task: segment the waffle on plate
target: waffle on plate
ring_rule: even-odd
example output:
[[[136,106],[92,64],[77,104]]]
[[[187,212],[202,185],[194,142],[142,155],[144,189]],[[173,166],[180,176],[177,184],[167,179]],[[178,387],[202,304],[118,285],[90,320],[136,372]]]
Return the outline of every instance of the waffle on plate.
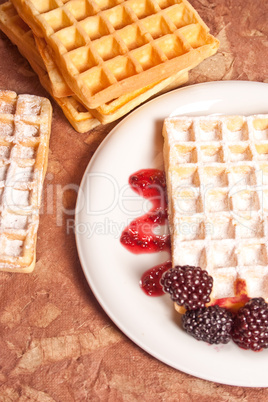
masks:
[[[243,283],[244,291],[248,297],[262,297],[268,301],[268,172],[268,115],[246,116],[188,117],[170,117],[165,120],[163,131],[164,139],[164,154],[169,204],[169,216],[172,244],[172,265],[193,265],[206,269],[213,278],[212,303],[216,300],[238,296],[237,283]]]

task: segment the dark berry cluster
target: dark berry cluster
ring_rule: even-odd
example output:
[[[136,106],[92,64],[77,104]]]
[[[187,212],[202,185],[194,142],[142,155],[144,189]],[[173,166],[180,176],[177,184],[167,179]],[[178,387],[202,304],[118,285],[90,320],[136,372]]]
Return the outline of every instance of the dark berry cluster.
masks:
[[[263,298],[254,298],[246,303],[244,307],[240,308],[234,319],[232,334],[233,341],[240,347],[246,349],[250,349],[254,351],[258,351],[264,348],[268,348],[268,305]]]
[[[198,267],[188,266],[177,266],[167,271],[162,277],[161,282],[164,292],[169,293],[173,301],[189,310],[205,307],[205,304],[209,303],[211,290],[213,285],[213,278],[204,270]]]
[[[213,284],[213,280],[211,276],[209,276],[207,272],[198,267],[192,267],[188,265],[183,266],[177,266],[167,271],[162,277],[161,282],[164,292],[169,293],[172,300],[180,306],[184,306],[188,310],[192,310],[203,307],[210,301],[210,295]]]
[[[183,327],[186,331],[188,333],[198,340],[202,340],[211,344],[218,344],[222,343],[225,344],[229,342],[231,338],[231,330],[233,321],[231,313],[225,309],[218,307],[220,306],[215,305],[207,308],[203,308],[194,310],[188,310],[182,317],[182,321]]]
[[[202,340],[211,344],[227,343],[232,339],[241,348],[257,351],[268,347],[268,305],[263,298],[254,298],[250,300],[234,315],[227,310],[217,305],[206,307],[209,302],[213,284],[213,280],[206,271],[198,267],[186,266],[177,266],[165,272],[161,279],[161,284],[165,292],[170,294],[172,300],[180,306],[184,307],[186,311],[182,318],[183,328],[191,335],[198,340]]]

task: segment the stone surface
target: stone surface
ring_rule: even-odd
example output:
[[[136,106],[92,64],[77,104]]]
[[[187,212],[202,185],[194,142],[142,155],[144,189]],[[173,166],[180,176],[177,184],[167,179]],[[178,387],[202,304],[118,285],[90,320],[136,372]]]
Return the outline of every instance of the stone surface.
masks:
[[[77,254],[72,224],[78,186],[88,163],[98,146],[115,124],[103,126],[83,135],[75,133],[56,104],[52,100],[53,108],[53,120],[48,169],[44,185],[43,205],[38,236],[36,268],[31,275],[0,273],[0,402],[27,401],[47,402],[122,401],[180,401],[184,402],[263,401],[268,399],[268,389],[254,389],[226,386],[202,380],[173,369],[161,363],[136,346],[117,329],[95,299],[84,277]],[[212,33],[220,39],[221,46],[217,54],[192,71],[189,84],[217,80],[246,80],[268,82],[267,33],[268,3],[261,0],[252,1],[248,0],[191,0],[192,4],[199,12],[210,28]],[[27,63],[4,35],[0,32],[0,88],[13,90],[17,92],[48,96]]]

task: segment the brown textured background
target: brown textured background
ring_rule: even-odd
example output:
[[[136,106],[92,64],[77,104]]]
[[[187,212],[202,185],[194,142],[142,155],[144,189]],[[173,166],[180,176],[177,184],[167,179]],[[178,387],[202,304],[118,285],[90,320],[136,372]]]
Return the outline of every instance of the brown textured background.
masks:
[[[87,134],[77,134],[70,126],[56,104],[52,101],[54,111],[48,169],[44,187],[43,208],[38,236],[36,269],[31,275],[0,273],[0,402],[27,401],[49,402],[98,401],[155,401],[209,402],[236,401],[268,401],[268,389],[225,386],[195,378],[166,366],[146,353],[134,344],[117,329],[96,301],[83,275],[77,253],[73,231],[67,233],[65,222],[73,216],[60,211],[61,197],[65,208],[71,213],[76,201],[76,191],[63,191],[70,182],[79,185],[84,171],[96,148],[115,124],[100,127]],[[268,2],[261,0],[191,0],[192,5],[196,8],[211,29],[212,33],[221,40],[220,51],[191,72],[189,84],[217,80],[246,80],[268,82]],[[4,35],[0,32],[0,88],[13,90],[19,93],[30,93],[43,96],[47,96],[28,64]]]

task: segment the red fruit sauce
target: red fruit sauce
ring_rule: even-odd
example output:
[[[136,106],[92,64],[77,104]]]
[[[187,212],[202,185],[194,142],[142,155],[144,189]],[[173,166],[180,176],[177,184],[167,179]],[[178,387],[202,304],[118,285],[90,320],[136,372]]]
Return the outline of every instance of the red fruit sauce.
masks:
[[[129,183],[132,189],[138,194],[151,201],[152,207],[149,212],[131,222],[129,226],[125,228],[121,235],[120,241],[128,250],[134,253],[151,253],[163,250],[170,250],[170,239],[169,235],[156,235],[153,230],[158,227],[163,225],[167,225],[167,210],[166,193],[165,189],[166,185],[164,172],[156,169],[145,169],[137,172],[130,176]]]
[[[171,261],[167,261],[167,262],[158,265],[146,271],[142,276],[140,281],[140,285],[144,292],[149,296],[160,296],[164,294],[162,287],[160,283],[160,280],[164,272],[165,272],[172,267]]]
[[[240,307],[244,306],[246,302],[247,302],[251,299],[247,296],[247,293],[246,284],[244,280],[240,278],[236,280],[234,287],[234,291],[235,295],[234,297],[224,298],[216,300],[215,300],[214,304],[216,304],[220,307],[224,308],[234,313],[238,311]]]
[[[146,199],[150,200],[152,204],[152,208],[147,213],[131,222],[124,230],[121,235],[120,241],[127,249],[133,253],[151,253],[165,250],[170,251],[170,235],[156,235],[153,229],[160,225],[167,225],[167,210],[165,172],[155,169],[143,169],[132,174],[129,179],[130,187],[137,193]],[[147,295],[152,296],[159,296],[163,294],[162,288],[159,282],[163,273],[171,267],[171,261],[158,265],[146,271],[142,276],[140,282],[140,286]]]
[[[170,251],[170,235],[156,235],[153,230],[158,225],[167,225],[167,204],[165,176],[164,172],[157,169],[144,169],[136,172],[130,176],[129,183],[132,189],[138,194],[151,201],[152,207],[149,212],[131,222],[123,231],[120,239],[121,243],[130,251],[137,254],[142,253],[151,253],[165,250]],[[142,276],[140,282],[140,286],[147,295],[152,296],[159,296],[164,294],[160,282],[161,277],[165,271],[171,268],[171,260],[147,270]],[[216,300],[213,304],[218,304],[219,306],[235,312],[249,300],[246,290],[246,285],[244,280],[238,279],[235,284],[235,297],[220,299]]]

